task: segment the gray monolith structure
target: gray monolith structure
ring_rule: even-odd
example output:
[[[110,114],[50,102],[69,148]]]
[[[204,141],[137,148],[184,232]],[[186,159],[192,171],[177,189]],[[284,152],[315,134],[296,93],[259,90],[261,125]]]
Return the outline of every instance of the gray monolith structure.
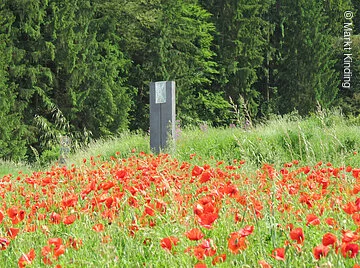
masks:
[[[150,148],[154,153],[158,153],[174,142],[175,134],[175,81],[161,81],[159,82],[151,82],[150,85]]]

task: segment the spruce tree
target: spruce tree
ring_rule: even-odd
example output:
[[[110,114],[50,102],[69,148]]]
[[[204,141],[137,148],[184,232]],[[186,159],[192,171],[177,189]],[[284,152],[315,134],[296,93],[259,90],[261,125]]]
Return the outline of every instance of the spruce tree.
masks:
[[[210,14],[198,5],[197,1],[191,0],[183,1],[168,0],[164,1],[127,1],[121,8],[117,9],[123,11],[117,17],[126,21],[125,25],[120,20],[117,35],[126,37],[124,41],[125,53],[132,61],[129,73],[129,82],[137,91],[136,101],[131,114],[133,119],[131,127],[147,130],[148,126],[149,81],[175,80],[177,91],[177,114],[184,124],[196,123],[202,120],[222,121],[227,110],[222,109],[229,106],[218,93],[206,91],[207,85],[211,82],[212,76],[216,71],[216,67],[212,58],[214,54],[211,50],[212,36],[215,27],[209,21]],[[209,107],[216,100],[215,106],[221,106],[221,108]],[[206,102],[203,98],[213,101]],[[209,112],[204,113],[204,109]]]
[[[226,98],[230,97],[234,100],[239,100],[243,98],[247,104],[250,116],[254,118],[257,114],[261,99],[261,90],[265,91],[264,95],[267,95],[267,89],[257,88],[255,83],[265,76],[266,69],[263,68],[270,56],[269,35],[271,31],[268,18],[267,18],[272,1],[261,1],[257,0],[245,1],[241,0],[233,1],[205,0],[201,0],[202,5],[213,15],[212,18],[216,26],[215,51],[217,55],[216,60],[219,64],[220,72],[214,87],[220,87],[226,94]],[[260,82],[257,86],[261,87]]]
[[[3,2],[0,6],[0,158],[11,160],[19,160],[23,158],[26,152],[24,136],[25,129],[21,121],[21,111],[16,104],[16,85],[12,83],[8,80],[8,71],[12,63],[11,61],[12,49],[10,39],[10,34],[12,22],[14,21],[14,17],[11,12],[5,8]]]
[[[334,59],[332,39],[326,23],[327,17],[325,16],[322,2],[314,0],[301,0],[293,1],[288,0],[281,1],[281,5],[278,10],[281,23],[276,33],[281,35],[278,49],[279,53],[277,84],[279,95],[279,100],[278,105],[280,113],[288,113],[295,109],[303,115],[315,110],[318,102],[323,108],[329,108],[334,101],[337,95],[339,81],[334,69],[335,60]]]
[[[60,0],[38,1],[34,0],[24,1],[6,1],[3,9],[14,16],[11,24],[10,45],[12,49],[11,65],[8,74],[9,83],[14,85],[17,91],[16,106],[22,113],[22,118],[27,130],[26,142],[29,156],[35,148],[41,155],[41,151],[56,149],[60,135],[65,134],[81,141],[85,139],[90,132],[94,138],[114,134],[127,128],[128,122],[128,112],[131,102],[125,82],[128,62],[124,58],[119,46],[119,37],[113,34],[114,30],[114,23],[108,19],[109,15],[101,11],[100,1],[78,0],[74,1]]]

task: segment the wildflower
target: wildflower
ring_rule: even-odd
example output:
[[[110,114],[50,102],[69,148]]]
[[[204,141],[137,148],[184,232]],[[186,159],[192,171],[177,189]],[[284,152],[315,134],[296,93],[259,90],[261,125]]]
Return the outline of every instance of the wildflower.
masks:
[[[97,224],[95,224],[92,229],[97,232],[100,232],[104,230],[104,225],[101,223]]]
[[[322,239],[322,244],[325,246],[331,245],[335,246],[335,245],[337,242],[337,238],[334,234],[330,233],[326,233],[326,235],[325,233]]]
[[[319,260],[320,258],[325,257],[326,257],[329,251],[329,248],[326,246],[322,244],[317,246],[313,249],[313,252],[315,259]]]
[[[348,257],[351,258],[355,258],[357,255],[359,250],[359,246],[357,244],[347,243],[343,243],[341,247],[341,252],[344,258]]]
[[[10,240],[6,238],[1,238],[0,236],[0,250],[4,250],[7,249],[8,245],[9,247],[10,241]]]
[[[54,212],[50,215],[50,222],[54,223],[55,224],[59,224],[61,221],[61,217],[58,213]]]
[[[259,262],[258,260],[258,264],[262,267],[260,268],[271,268],[273,267],[264,260],[260,260]]]
[[[25,267],[26,265],[30,265],[35,258],[35,252],[33,248],[26,254],[22,254],[22,255],[19,259],[18,263],[18,267],[21,268]]]
[[[20,230],[19,228],[9,228],[7,231],[8,235],[13,239],[17,236]]]
[[[296,228],[290,231],[290,237],[292,240],[296,240],[298,244],[302,244],[304,241],[305,240],[304,235],[302,228]]]
[[[71,214],[73,215],[66,216],[63,220],[63,223],[67,225],[69,225],[73,223],[76,219],[77,218],[75,214]]]
[[[179,239],[175,237],[171,236],[169,237],[163,238],[160,242],[161,247],[169,251],[171,251],[173,246],[176,246],[179,241]]]
[[[197,176],[201,175],[204,169],[203,168],[196,165],[195,167],[194,165],[194,167],[191,174],[193,175],[191,176]]]
[[[197,241],[198,240],[202,239],[204,236],[204,235],[198,228],[194,228],[187,232],[185,234],[188,239]]]
[[[284,261],[285,259],[285,248],[278,248],[274,249],[271,256],[277,260],[281,260]]]
[[[247,244],[246,237],[242,236],[237,232],[233,233],[232,233],[230,238],[228,240],[228,247],[230,251],[234,254],[238,254],[241,250],[245,250],[247,246]]]
[[[348,243],[357,241],[359,238],[358,234],[355,232],[349,230],[346,230],[342,231],[342,242],[344,243]]]
[[[316,215],[312,214],[310,214],[306,216],[307,223],[305,224],[308,225],[318,225],[320,224],[320,220],[319,219]]]
[[[226,258],[226,254],[223,254],[219,255],[213,258],[212,263],[214,265],[218,264],[219,263],[225,262]]]

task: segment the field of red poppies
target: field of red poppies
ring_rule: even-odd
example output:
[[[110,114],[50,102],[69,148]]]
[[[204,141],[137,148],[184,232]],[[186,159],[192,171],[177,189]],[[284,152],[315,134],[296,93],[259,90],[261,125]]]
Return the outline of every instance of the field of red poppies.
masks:
[[[220,161],[211,165],[205,162],[200,165],[192,161],[197,155],[190,155],[188,162],[181,162],[166,154],[154,155],[134,152],[129,158],[122,158],[120,152],[106,161],[97,156],[84,160],[82,166],[63,167],[55,166],[50,170],[31,174],[7,175],[0,180],[0,261],[11,267],[224,267],[359,267],[358,255],[360,236],[360,167],[334,166],[330,163],[319,163],[313,166],[307,166],[296,160],[285,164],[279,170],[267,164],[255,172],[246,172],[246,161],[234,160],[231,165]]]

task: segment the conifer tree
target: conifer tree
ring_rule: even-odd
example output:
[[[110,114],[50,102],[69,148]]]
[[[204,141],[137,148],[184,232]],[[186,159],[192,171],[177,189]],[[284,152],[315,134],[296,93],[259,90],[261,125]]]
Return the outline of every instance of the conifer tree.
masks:
[[[14,85],[17,91],[16,106],[22,111],[23,121],[27,128],[27,140],[28,155],[32,154],[30,148],[40,152],[47,149],[51,150],[58,142],[58,136],[62,134],[70,135],[80,140],[85,138],[84,133],[92,133],[94,138],[106,135],[114,134],[127,128],[128,120],[128,112],[131,101],[128,96],[126,87],[124,83],[127,62],[124,58],[118,44],[118,37],[113,34],[114,28],[114,23],[108,20],[108,14],[103,14],[96,1],[82,0],[71,1],[67,0],[57,0],[41,1],[33,0],[25,1],[20,0],[5,2],[3,9],[13,15],[13,20],[11,26],[10,44],[12,48],[12,64],[9,69],[8,75],[9,83]]]
[[[217,55],[216,60],[220,66],[220,72],[217,78],[218,82],[213,85],[219,87],[225,92],[227,97],[238,100],[240,95],[248,104],[248,108],[250,113],[253,117],[257,115],[260,102],[260,90],[256,88],[255,84],[259,79],[259,75],[264,75],[264,71],[262,67],[266,62],[269,50],[269,41],[268,37],[270,29],[269,21],[267,17],[272,1],[262,1],[256,0],[246,1],[240,0],[234,1],[202,0],[201,3],[207,10],[213,14],[212,18],[216,26],[217,34],[215,40],[215,51]]]
[[[201,120],[209,120],[220,121],[226,118],[222,115],[228,111],[222,107],[229,108],[220,93],[206,91],[206,88],[216,70],[215,64],[212,58],[214,54],[210,49],[212,41],[213,24],[209,22],[210,14],[198,5],[197,1],[191,0],[183,1],[168,0],[164,1],[144,1],[140,4],[136,0],[125,3],[122,10],[125,15],[126,24],[132,30],[131,34],[125,26],[120,26],[118,34],[122,36],[131,37],[124,40],[127,55],[132,59],[132,64],[129,73],[129,83],[137,89],[136,104],[132,113],[133,121],[132,128],[138,128],[147,129],[148,125],[149,81],[175,80],[177,91],[177,114],[184,124],[195,123]],[[204,115],[204,108],[208,114]],[[215,102],[214,107],[209,107]]]
[[[15,160],[19,160],[24,157],[25,153],[24,127],[21,121],[21,110],[18,109],[16,105],[16,85],[8,81],[8,71],[11,64],[12,46],[11,48],[10,35],[11,27],[14,17],[9,10],[5,9],[4,4],[0,4],[0,158]]]
[[[332,38],[326,23],[327,17],[325,16],[322,2],[314,0],[300,0],[294,1],[286,0],[281,2],[278,10],[281,23],[279,26],[277,34],[281,35],[278,49],[279,54],[277,84],[279,95],[279,110],[282,114],[290,112],[294,109],[298,110],[301,114],[306,114],[315,110],[318,102],[323,108],[329,108],[337,96],[339,80],[334,69],[335,60],[334,59]]]

